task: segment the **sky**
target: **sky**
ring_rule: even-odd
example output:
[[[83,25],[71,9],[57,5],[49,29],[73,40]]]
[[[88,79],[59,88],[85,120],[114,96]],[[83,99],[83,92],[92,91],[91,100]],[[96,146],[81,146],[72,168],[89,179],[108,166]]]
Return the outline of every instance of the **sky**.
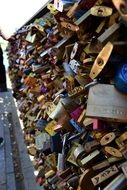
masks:
[[[7,37],[9,37],[19,28],[33,16],[48,0],[1,0],[0,5],[0,27]]]

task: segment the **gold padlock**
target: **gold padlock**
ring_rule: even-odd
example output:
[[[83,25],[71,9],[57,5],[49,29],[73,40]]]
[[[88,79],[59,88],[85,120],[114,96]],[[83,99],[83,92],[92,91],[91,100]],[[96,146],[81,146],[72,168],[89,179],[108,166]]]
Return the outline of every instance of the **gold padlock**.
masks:
[[[93,79],[97,77],[103,69],[107,63],[110,56],[112,52],[113,48],[113,44],[110,42],[108,42],[101,51],[97,57],[92,67],[90,74],[90,78]]]
[[[102,17],[107,17],[111,15],[112,15],[113,9],[109,7],[103,6],[93,6],[91,9],[91,13],[93,16]]]

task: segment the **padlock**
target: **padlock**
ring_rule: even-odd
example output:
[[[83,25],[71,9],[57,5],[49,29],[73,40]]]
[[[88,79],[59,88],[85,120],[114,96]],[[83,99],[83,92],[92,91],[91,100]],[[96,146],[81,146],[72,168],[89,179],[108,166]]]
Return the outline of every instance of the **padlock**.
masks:
[[[79,186],[81,190],[87,190],[92,189],[90,190],[95,190],[95,188],[91,180],[91,179],[95,174],[96,176],[96,172],[91,169],[87,169],[81,174],[79,182]]]
[[[52,122],[49,122],[45,128],[45,130],[50,136],[54,136],[55,134],[54,127],[55,129],[56,122],[54,121],[50,121]]]
[[[103,6],[93,6],[91,9],[91,13],[93,16],[102,17],[106,17],[111,15],[113,11],[113,9],[109,7]]]
[[[113,147],[107,146],[106,147],[105,145],[104,150],[106,153],[107,154],[108,154],[115,157],[122,158],[122,153],[117,149]]]
[[[76,60],[73,59],[69,62],[70,68],[74,71],[72,72],[77,73],[77,70],[80,65],[80,62]]]
[[[120,0],[116,2],[115,0],[112,0],[113,3],[116,8],[125,22],[127,21],[127,4],[125,0]]]
[[[109,178],[119,172],[118,168],[114,165],[112,166],[107,169],[103,171],[99,174],[92,178],[91,179],[91,180],[94,185],[95,186],[101,183]]]
[[[108,42],[101,51],[95,61],[92,68],[90,73],[90,77],[93,79],[97,77],[105,66],[112,52],[113,48],[113,47],[112,43]]]
[[[115,85],[116,89],[123,93],[127,94],[127,87],[126,89],[127,84],[126,73],[127,68],[126,59],[119,68],[116,74],[115,81]]]
[[[82,110],[81,106],[80,108],[79,106],[77,109],[70,113],[71,117],[74,119],[76,120],[74,121],[77,121],[81,114]]]
[[[78,166],[75,159],[74,152],[76,148],[81,146],[81,145],[77,143],[73,143],[73,144],[70,151],[68,153],[67,157],[67,161],[73,164],[74,165]]]
[[[118,122],[126,122],[126,99],[125,101],[126,97],[121,93],[117,92],[113,85],[99,84],[92,87],[90,88],[89,93],[88,99],[86,112],[86,116],[91,118],[92,117],[101,118]],[[119,100],[121,99],[122,101]],[[107,101],[108,99],[108,103]],[[114,106],[115,104],[115,108]]]
[[[85,90],[84,87],[80,86],[78,87],[76,87],[68,93],[68,95],[69,97],[74,98],[82,94],[84,94]]]
[[[72,24],[68,22],[61,22],[61,25],[66,28],[72,31],[73,31],[77,32],[79,29],[80,28],[76,25]]]
[[[67,91],[71,91],[75,86],[75,84],[74,77],[70,74],[65,74],[64,77],[65,75],[66,88]]]
[[[84,148],[87,153],[88,153],[97,148],[98,144],[99,145],[101,144],[96,140],[91,141],[86,143],[85,144]]]
[[[111,132],[109,133],[108,133],[104,136],[101,138],[100,143],[102,146],[106,145],[110,143],[114,140],[116,136],[115,137],[115,133]]]
[[[80,133],[81,133],[86,130],[84,128],[83,129],[73,118],[69,121],[72,126]]]

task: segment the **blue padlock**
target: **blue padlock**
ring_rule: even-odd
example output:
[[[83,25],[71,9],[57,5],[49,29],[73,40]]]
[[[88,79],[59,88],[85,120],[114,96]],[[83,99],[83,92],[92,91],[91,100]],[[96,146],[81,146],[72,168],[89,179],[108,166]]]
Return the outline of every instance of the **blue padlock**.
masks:
[[[118,69],[115,79],[115,86],[117,90],[123,93],[127,94],[127,61],[124,61],[122,65],[120,65],[120,67]]]
[[[38,119],[37,123],[36,124],[36,128],[39,130],[44,130],[48,123],[46,120],[42,119]]]

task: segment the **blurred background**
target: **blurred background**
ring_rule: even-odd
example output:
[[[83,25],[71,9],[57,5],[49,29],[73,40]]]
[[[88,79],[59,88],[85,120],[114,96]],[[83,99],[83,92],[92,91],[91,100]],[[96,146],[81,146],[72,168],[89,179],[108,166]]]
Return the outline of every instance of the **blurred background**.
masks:
[[[0,27],[4,34],[8,37],[9,37],[19,28],[23,25],[45,4],[49,0],[1,0],[0,5]],[[7,42],[0,37],[0,43],[4,52],[4,62],[7,69],[8,66],[6,53],[5,51],[7,46]]]
[[[0,5],[0,27],[5,34],[9,37],[13,33],[32,17],[47,1],[48,3],[48,0],[1,0]]]

